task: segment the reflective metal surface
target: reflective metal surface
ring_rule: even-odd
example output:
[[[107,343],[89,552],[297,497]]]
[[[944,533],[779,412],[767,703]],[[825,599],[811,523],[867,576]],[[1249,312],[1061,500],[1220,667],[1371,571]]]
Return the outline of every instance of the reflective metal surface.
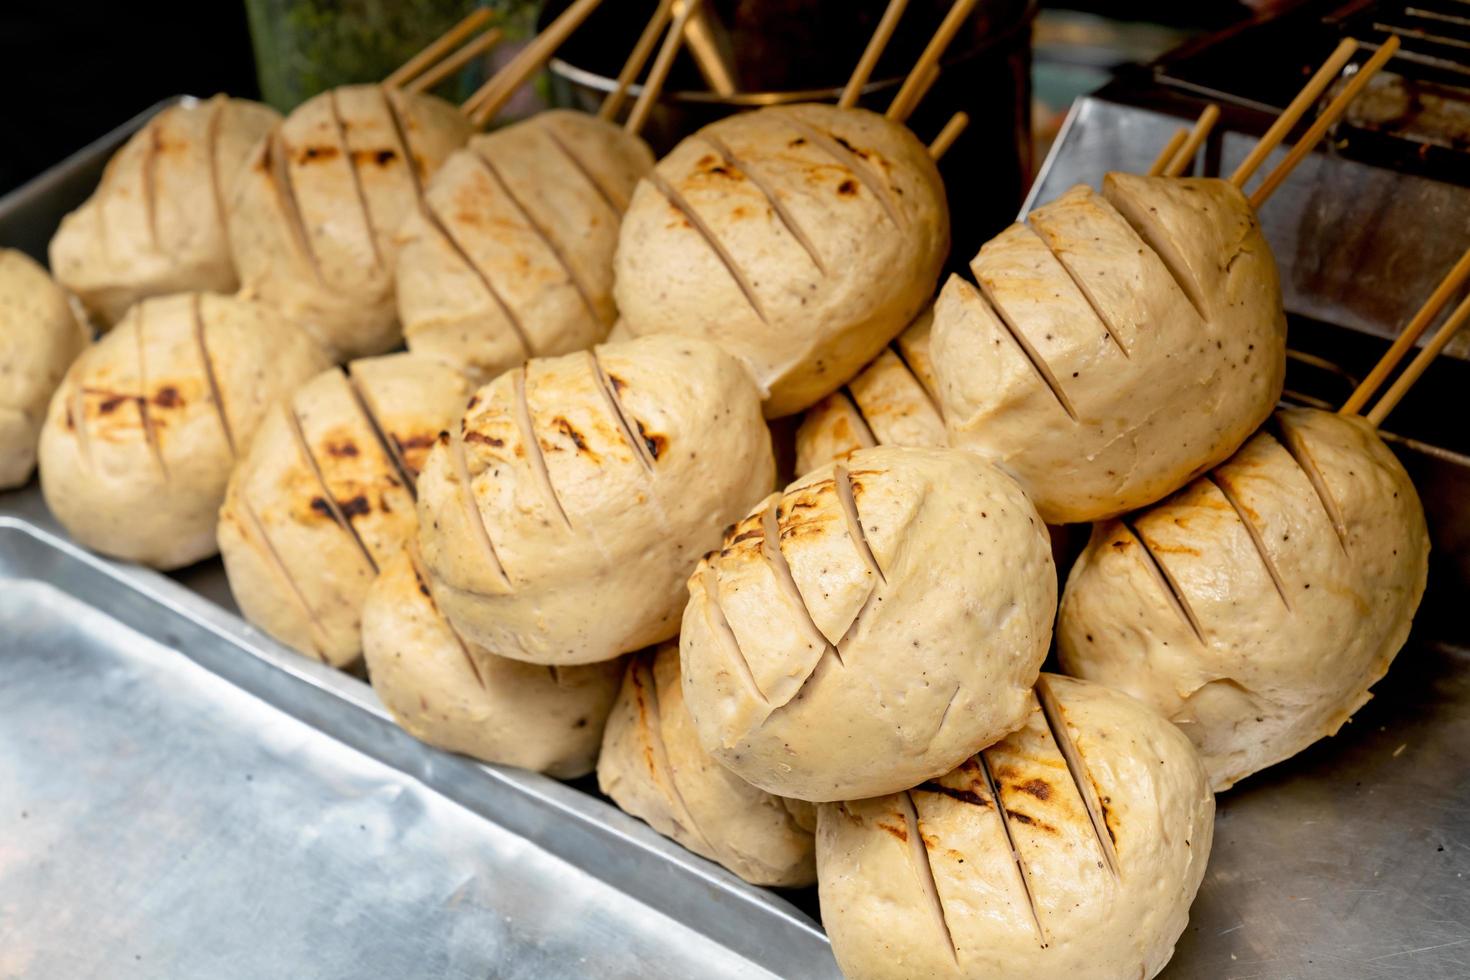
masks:
[[[483,766],[420,745],[392,724],[365,683],[306,660],[273,643],[183,585],[150,571],[98,560],[53,535],[35,489],[0,497],[0,978],[112,977],[666,977],[837,976],[824,935],[806,916],[772,893],[746,885],[591,796],[536,774]]]
[[[1340,733],[1295,758],[1248,779],[1219,797],[1214,853],[1189,926],[1164,977],[1170,980],[1349,980],[1460,980],[1470,976],[1470,650],[1411,641],[1369,703]]]

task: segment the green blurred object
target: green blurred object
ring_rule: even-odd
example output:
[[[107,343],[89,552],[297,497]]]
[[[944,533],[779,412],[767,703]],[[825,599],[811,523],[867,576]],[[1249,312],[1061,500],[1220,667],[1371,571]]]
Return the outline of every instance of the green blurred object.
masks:
[[[380,81],[477,7],[484,6],[497,12],[495,23],[512,43],[531,34],[540,0],[246,0],[259,83],[264,100],[284,113],[316,94],[338,85]],[[446,82],[437,92],[456,101],[467,96],[484,77],[482,63],[469,65],[457,79]]]

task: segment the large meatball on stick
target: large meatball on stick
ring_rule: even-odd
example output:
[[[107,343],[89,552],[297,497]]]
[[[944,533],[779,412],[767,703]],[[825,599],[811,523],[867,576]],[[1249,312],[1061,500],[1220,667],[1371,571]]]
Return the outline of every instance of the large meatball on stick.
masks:
[[[1179,724],[1201,750],[1214,787],[1221,790],[1333,733],[1365,702],[1403,644],[1425,585],[1429,542],[1422,509],[1410,479],[1375,428],[1470,313],[1470,298],[1461,303],[1409,370],[1365,418],[1354,413],[1470,274],[1469,251],[1342,413],[1298,409],[1284,410],[1228,460],[1157,506],[1099,525],[1070,575],[1061,609],[1057,641],[1064,670],[1118,687],[1154,705]]]
[[[1028,696],[1021,726],[942,776],[891,795],[818,807],[817,860],[822,915],[837,961],[850,980],[1027,978],[1031,980],[1148,980],[1169,961],[1203,877],[1212,845],[1215,802],[1198,757],[1186,738],[1148,707],[1105,686],[1044,674]]]
[[[1230,180],[1108,173],[1101,192],[1080,186],[1038,209],[982,247],[970,266],[975,280],[951,276],[935,307],[932,347],[941,405],[953,445],[993,458],[1017,477],[1050,523],[1098,520],[1153,502],[1230,456],[1272,411],[1284,376],[1285,322],[1276,267],[1255,212],[1397,48],[1391,39],[1364,65],[1286,158],[1248,199],[1242,188],[1262,154],[1255,153]],[[1354,50],[1348,40],[1308,88],[1306,96],[1325,88]]]
[[[147,297],[185,291],[233,292],[239,285],[226,234],[229,191],[256,142],[280,120],[275,111],[259,103],[217,95],[204,102],[187,98],[152,117],[109,161],[98,187],[82,206],[65,217],[50,244],[50,264],[59,284],[75,294],[102,328],[110,327],[136,302]]]
[[[555,356],[585,349],[605,339],[618,314],[613,298],[613,259],[620,223],[638,181],[653,165],[652,153],[638,136],[682,41],[694,4],[686,5],[670,26],[671,3],[658,7],[598,115],[565,110],[546,111],[487,135],[475,136],[428,182],[422,204],[405,224],[397,278],[398,310],[409,349],[436,357],[484,381],[533,357]],[[467,102],[476,119],[489,119],[513,89],[512,82],[538,68],[560,36],[553,27],[536,42],[535,57],[524,57]],[[624,127],[611,121],[665,26],[669,28],[657,58]]]
[[[881,445],[932,447],[948,445],[949,438],[945,428],[930,351],[933,311],[927,309],[852,379],[805,411],[795,437],[797,474],[803,474],[832,461],[843,459],[858,449]],[[1210,104],[1191,129],[1176,131],[1150,170],[1151,176],[1168,173],[1177,177],[1192,160],[1219,116],[1218,108]],[[965,114],[958,113],[929,147],[931,155],[939,158],[969,121]]]
[[[634,336],[667,333],[700,337],[720,344],[744,362],[762,391],[768,418],[799,412],[840,386],[897,334],[928,304],[949,246],[949,216],[943,185],[931,156],[904,123],[935,71],[938,59],[975,5],[974,0],[956,2],[885,117],[853,106],[871,61],[866,56],[840,105],[805,104],[773,107],[725,118],[684,139],[640,184],[622,224],[616,264],[616,298],[625,328]],[[886,18],[869,51],[881,51],[893,18]]]

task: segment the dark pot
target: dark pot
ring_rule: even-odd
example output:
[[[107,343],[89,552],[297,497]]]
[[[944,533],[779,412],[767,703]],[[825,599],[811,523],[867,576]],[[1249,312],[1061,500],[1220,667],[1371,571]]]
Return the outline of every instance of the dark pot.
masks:
[[[979,7],[944,59],[940,78],[909,123],[922,140],[931,140],[956,110],[971,115],[969,128],[942,161],[954,224],[952,261],[962,267],[984,242],[1015,218],[1032,172],[1030,133],[1030,31],[1036,0],[990,0]],[[739,94],[724,97],[708,90],[687,53],[681,55],[643,133],[657,153],[667,152],[678,140],[711,121],[737,111],[785,102],[835,101],[885,7],[887,0],[707,0],[715,36],[739,85]],[[551,62],[552,102],[595,111],[611,88],[628,52],[656,6],[655,0],[606,0]],[[861,100],[866,108],[884,110],[949,6],[951,0],[913,0]],[[568,0],[549,0],[542,14],[543,25],[567,6]],[[630,90],[629,105],[640,89]]]

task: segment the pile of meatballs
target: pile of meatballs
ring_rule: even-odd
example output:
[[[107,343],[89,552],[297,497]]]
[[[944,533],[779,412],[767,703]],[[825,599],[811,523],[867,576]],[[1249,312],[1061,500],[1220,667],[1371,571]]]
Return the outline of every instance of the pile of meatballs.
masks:
[[[0,254],[0,482],[24,484],[37,460],[46,503],[75,540],[115,558],[172,570],[219,554],[245,619],[305,656],[365,674],[404,729],[442,749],[569,778],[594,772],[607,796],[661,833],[757,885],[819,886],[823,921],[849,977],[1153,977],[1170,958],[1210,856],[1215,793],[1332,733],[1363,704],[1403,643],[1425,584],[1428,537],[1415,489],[1370,424],[1356,417],[1277,408],[1287,331],[1275,263],[1246,196],[1226,180],[1108,174],[1098,190],[1079,186],[1000,233],[943,284],[952,220],[935,162],[905,126],[865,110],[806,104],[756,110],[707,125],[658,162],[639,138],[591,115],[553,110],[484,135],[432,95],[356,85],[319,95],[287,116],[226,96],[166,109],[117,153],[93,197],[63,222],[50,247],[51,275],[16,252]],[[1086,522],[1092,537],[1061,588],[1048,527]],[[796,415],[793,478],[780,486],[770,420]],[[1054,641],[1062,675],[1040,672]]]

